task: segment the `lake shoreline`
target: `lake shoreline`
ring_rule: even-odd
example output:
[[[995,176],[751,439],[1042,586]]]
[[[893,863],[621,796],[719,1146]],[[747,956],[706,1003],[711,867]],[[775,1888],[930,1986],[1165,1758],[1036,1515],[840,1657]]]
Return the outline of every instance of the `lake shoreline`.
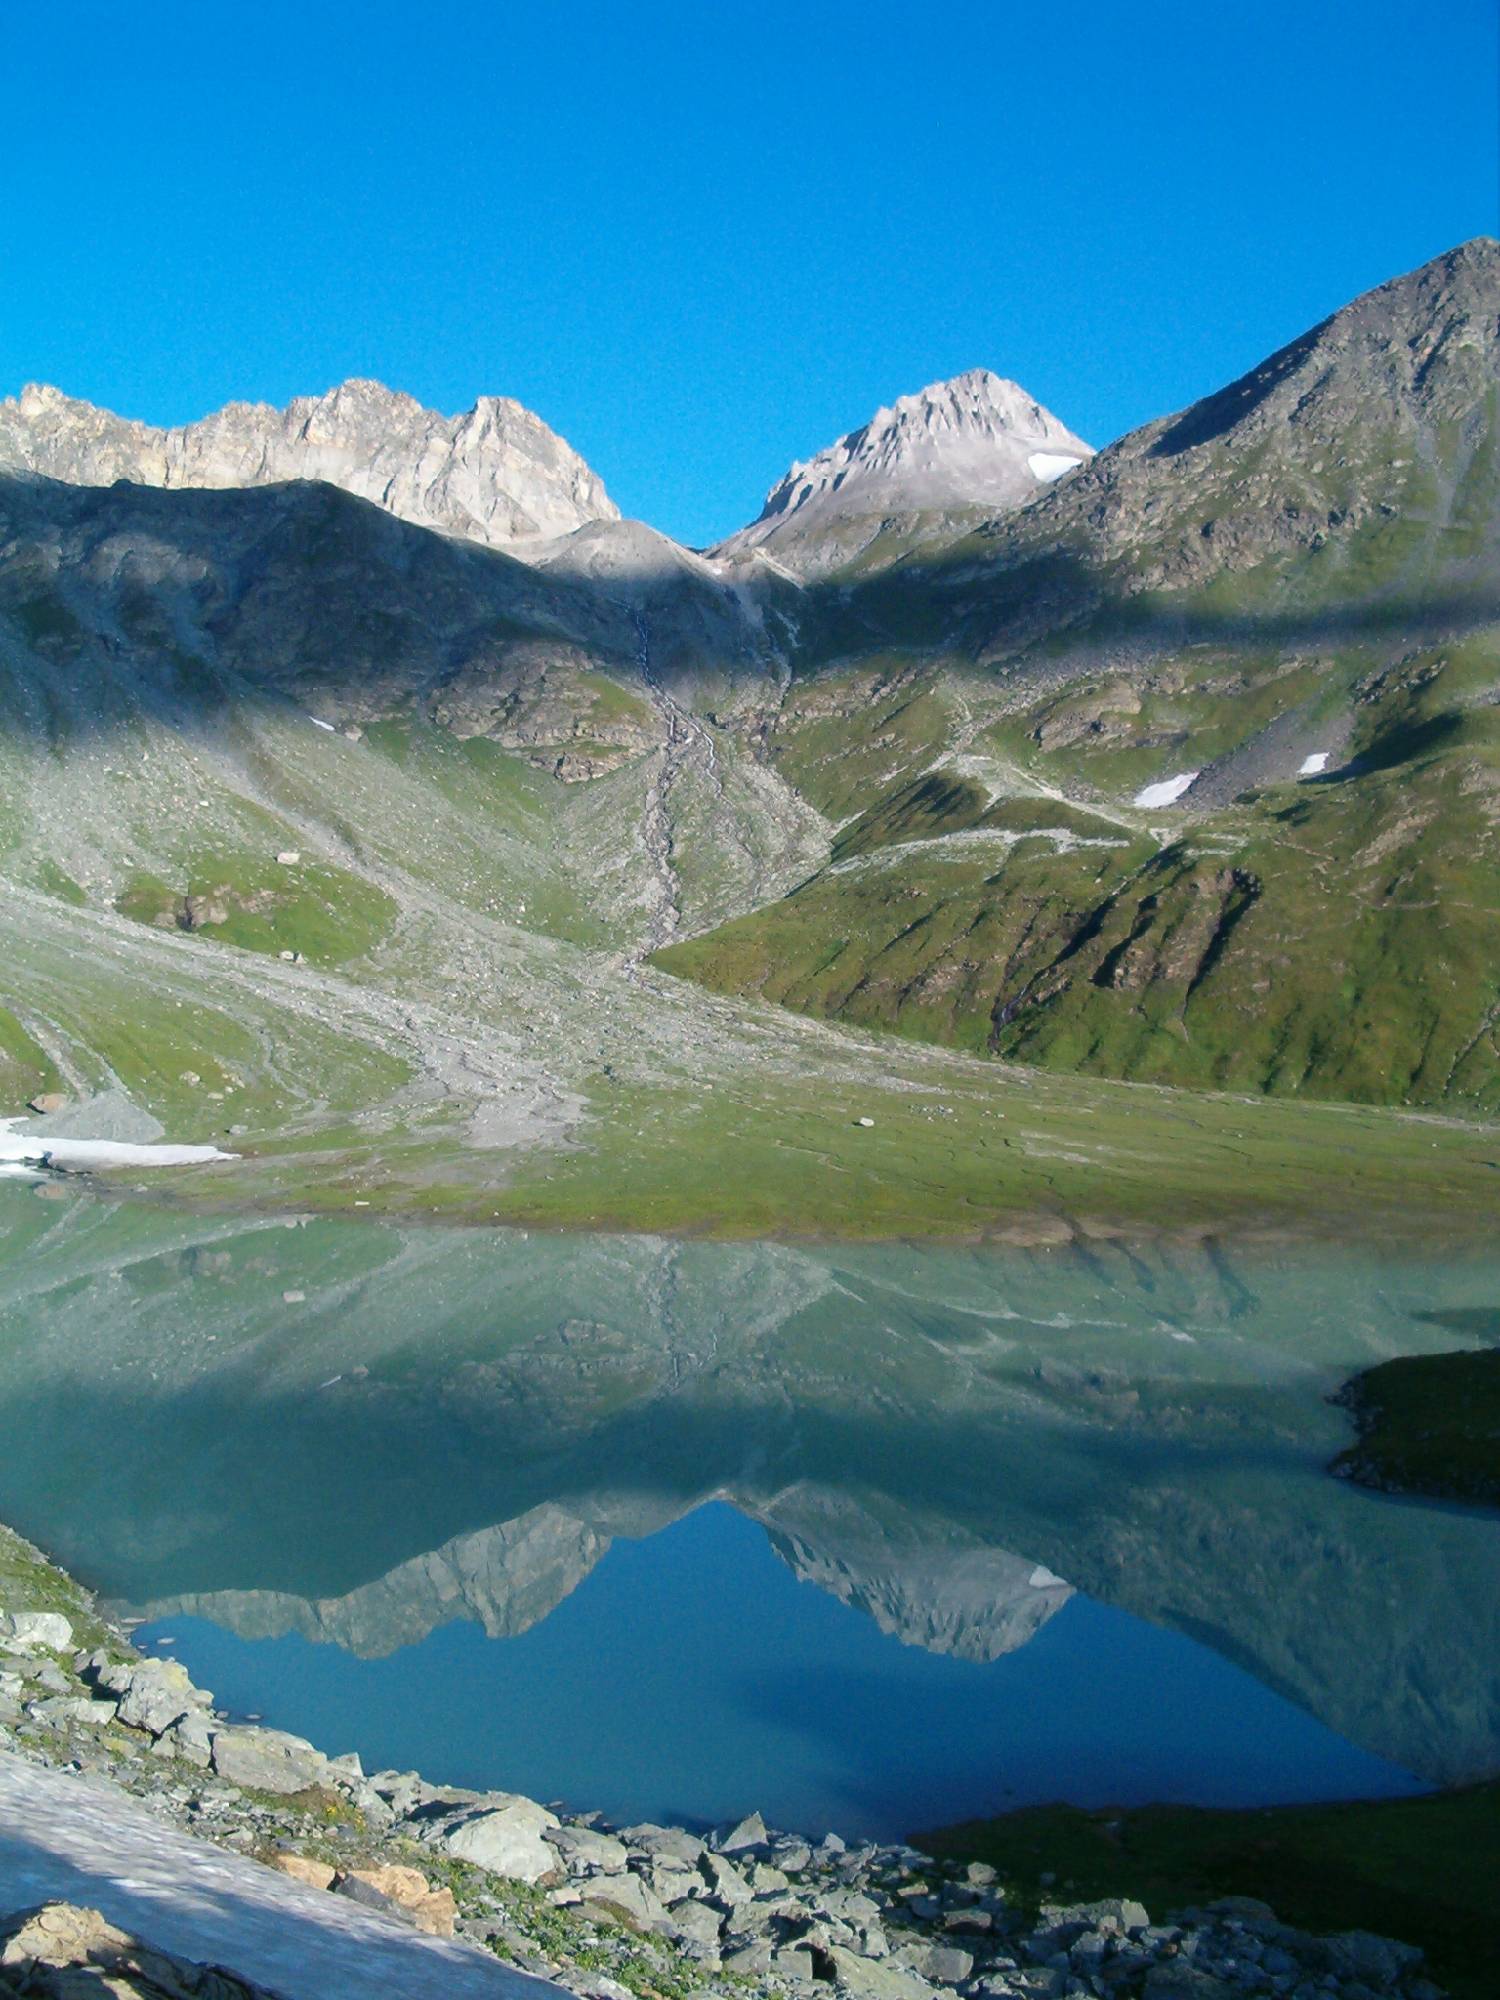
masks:
[[[597,1814],[566,1816],[511,1793],[479,1793],[429,1783],[415,1772],[365,1775],[354,1755],[329,1757],[302,1739],[221,1716],[175,1660],[142,1656],[87,1591],[30,1544],[0,1527],[0,1758],[74,1772],[151,1802],[167,1824],[255,1858],[309,1886],[352,1897],[440,1937],[468,1938],[509,1963],[560,1981],[586,2000],[760,1994],[803,2000],[831,1990],[863,2000],[1032,2000],[1076,1990],[1159,1996],[1378,1994],[1435,2000],[1418,1949],[1357,1932],[1325,1939],[1280,1923],[1265,1904],[1232,1895],[1183,1912],[1152,1911],[1128,1896],[1065,1902],[1044,1874],[1026,1890],[981,1858],[938,1859],[909,1846],[808,1838],[767,1829],[758,1814],[704,1836],[682,1827],[608,1828]]]

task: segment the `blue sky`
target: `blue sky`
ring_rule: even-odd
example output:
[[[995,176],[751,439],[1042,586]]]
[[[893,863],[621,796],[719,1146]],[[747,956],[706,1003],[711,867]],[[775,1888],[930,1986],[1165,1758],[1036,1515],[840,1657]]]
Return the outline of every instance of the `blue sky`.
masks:
[[[4,141],[0,154],[0,394],[35,378],[156,423],[184,421],[236,395],[278,401],[365,373],[454,411],[485,391],[514,395],[538,411],[595,464],[621,506],[690,541],[706,541],[752,516],[779,471],[902,393],[977,364],[1016,378],[1096,444],[1220,384],[1360,290],[1497,224],[1496,33],[1492,0],[1277,0],[1220,9],[1182,0],[889,4],[887,0],[765,0],[746,8],[668,0],[539,0],[81,4],[12,0],[5,10]]]

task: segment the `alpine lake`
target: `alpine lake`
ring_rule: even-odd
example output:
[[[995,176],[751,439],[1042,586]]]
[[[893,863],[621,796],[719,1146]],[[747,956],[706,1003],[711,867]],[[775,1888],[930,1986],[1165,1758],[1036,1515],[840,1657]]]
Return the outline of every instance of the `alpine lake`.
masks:
[[[172,1653],[228,1710],[441,1782],[515,1790],[611,1818],[705,1825],[757,1809],[781,1827],[884,1837],[1036,1802],[1251,1804],[1402,1795],[1479,1778],[1500,1769],[1500,1519],[1474,1509],[1382,1497],[1329,1475],[1353,1425],[1329,1398],[1353,1372],[1394,1356],[1485,1347],[1500,1333],[1500,1249],[1391,1252],[1166,1236],[1031,1249],[750,1244],[395,1225],[380,1220],[192,1213],[17,1177],[0,1184],[0,1516],[103,1594],[145,1649]]]

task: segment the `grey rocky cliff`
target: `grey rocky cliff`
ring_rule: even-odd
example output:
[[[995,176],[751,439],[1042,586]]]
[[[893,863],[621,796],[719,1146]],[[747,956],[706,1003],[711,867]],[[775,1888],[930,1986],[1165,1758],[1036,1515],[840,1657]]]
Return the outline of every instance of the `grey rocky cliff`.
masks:
[[[980,508],[991,514],[1022,505],[1091,456],[1091,448],[1018,385],[987,370],[975,369],[902,398],[835,443],[789,468],[771,491],[757,520],[719,545],[716,556],[742,556],[758,550],[800,575],[834,567],[889,519]]]
[[[461,415],[446,417],[374,381],[350,380],[320,396],[296,398],[284,408],[236,401],[194,423],[163,429],[125,419],[42,385],[28,385],[19,397],[0,401],[0,467],[36,472],[71,483],[98,486],[121,480],[161,488],[237,488],[297,480],[321,480],[368,499],[409,522],[506,549],[619,516],[600,479],[577,453],[534,414],[509,398],[486,396]]]

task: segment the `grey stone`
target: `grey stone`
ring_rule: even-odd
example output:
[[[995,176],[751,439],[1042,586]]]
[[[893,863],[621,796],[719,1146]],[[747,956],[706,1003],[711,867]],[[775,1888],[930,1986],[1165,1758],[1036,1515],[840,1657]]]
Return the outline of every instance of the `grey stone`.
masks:
[[[973,1971],[975,1962],[972,1954],[954,1945],[925,1941],[912,1944],[904,1943],[894,1948],[894,1960],[935,1984],[957,1985],[968,1979]]]
[[[822,1909],[830,1915],[853,1925],[867,1925],[880,1922],[880,1906],[871,1898],[852,1888],[841,1887],[827,1891],[820,1899]]]
[[[721,1935],[722,1919],[708,1904],[692,1898],[684,1898],[671,1906],[666,1914],[666,1925],[672,1935],[704,1945],[710,1945],[717,1951]]]
[[[706,1841],[681,1829],[664,1827],[649,1822],[621,1829],[619,1836],[629,1847],[658,1858],[672,1857],[690,1867],[695,1866],[706,1849]]]
[[[212,1769],[229,1784],[278,1793],[294,1793],[324,1780],[327,1760],[305,1740],[279,1731],[246,1726],[220,1726],[213,1729],[210,1738]]]
[[[63,1651],[73,1644],[73,1629],[70,1621],[58,1612],[22,1610],[9,1613],[0,1612],[0,1638],[23,1650],[35,1647],[51,1651]]]
[[[1077,1926],[1080,1930],[1098,1928],[1122,1933],[1147,1927],[1151,1921],[1144,1905],[1132,1899],[1102,1899],[1091,1902],[1065,1906],[1044,1905],[1041,1913],[1045,1925],[1052,1928]]]
[[[698,1866],[712,1896],[727,1907],[734,1908],[752,1902],[752,1892],[746,1879],[733,1863],[710,1850],[706,1849],[700,1854]]]
[[[716,1830],[711,1843],[720,1853],[735,1854],[748,1849],[769,1849],[770,1837],[760,1812],[754,1812],[733,1825]]]
[[[806,1943],[794,1943],[777,1949],[771,1953],[769,1969],[779,1976],[808,1981],[818,1978],[814,1950]]]
[[[86,1696],[57,1694],[31,1702],[25,1712],[48,1727],[59,1728],[70,1725],[105,1726],[114,1719],[114,1704],[110,1702],[97,1702]]]
[[[808,1843],[800,1840],[777,1840],[772,1851],[772,1859],[775,1865],[788,1875],[801,1874],[812,1864],[812,1850]]]
[[[1316,1941],[1315,1957],[1328,1971],[1341,1980],[1360,1980],[1372,1986],[1391,1986],[1424,1960],[1422,1949],[1363,1931],[1350,1931]]]
[[[174,1660],[154,1658],[140,1661],[124,1673],[119,1670],[97,1676],[97,1684],[119,1695],[119,1719],[124,1725],[160,1736],[191,1711],[209,1709],[212,1696],[194,1686],[185,1668]]]
[[[623,1842],[611,1836],[581,1827],[563,1825],[546,1829],[544,1837],[557,1851],[570,1872],[579,1873],[589,1870],[612,1873],[624,1872],[627,1862],[627,1850]]]
[[[190,1712],[174,1723],[161,1740],[169,1744],[177,1755],[199,1768],[207,1769],[212,1761],[212,1742],[214,1725],[208,1717],[199,1712]]]
[[[494,1874],[535,1884],[559,1869],[558,1852],[542,1838],[544,1831],[558,1826],[557,1817],[535,1802],[519,1797],[507,1797],[502,1805],[466,1814],[444,1826],[439,1836],[441,1845],[456,1858],[466,1860]]]
[[[589,1908],[599,1907],[623,1917],[631,1924],[643,1930],[655,1927],[666,1915],[663,1905],[648,1884],[636,1873],[621,1873],[591,1880],[585,1892],[585,1903]]]
[[[725,1952],[721,1961],[724,1970],[744,1976],[757,1977],[771,1970],[773,1956],[772,1947],[767,1940],[757,1939],[751,1942]]]
[[[982,1935],[992,1930],[996,1916],[989,1910],[975,1907],[947,1912],[943,1919],[943,1927],[946,1932],[960,1935],[967,1934]]]
[[[831,1945],[826,1953],[830,1975],[841,1990],[873,2000],[931,2000],[934,1988],[913,1970],[887,1960],[883,1962],[861,1955],[838,1945]]]

